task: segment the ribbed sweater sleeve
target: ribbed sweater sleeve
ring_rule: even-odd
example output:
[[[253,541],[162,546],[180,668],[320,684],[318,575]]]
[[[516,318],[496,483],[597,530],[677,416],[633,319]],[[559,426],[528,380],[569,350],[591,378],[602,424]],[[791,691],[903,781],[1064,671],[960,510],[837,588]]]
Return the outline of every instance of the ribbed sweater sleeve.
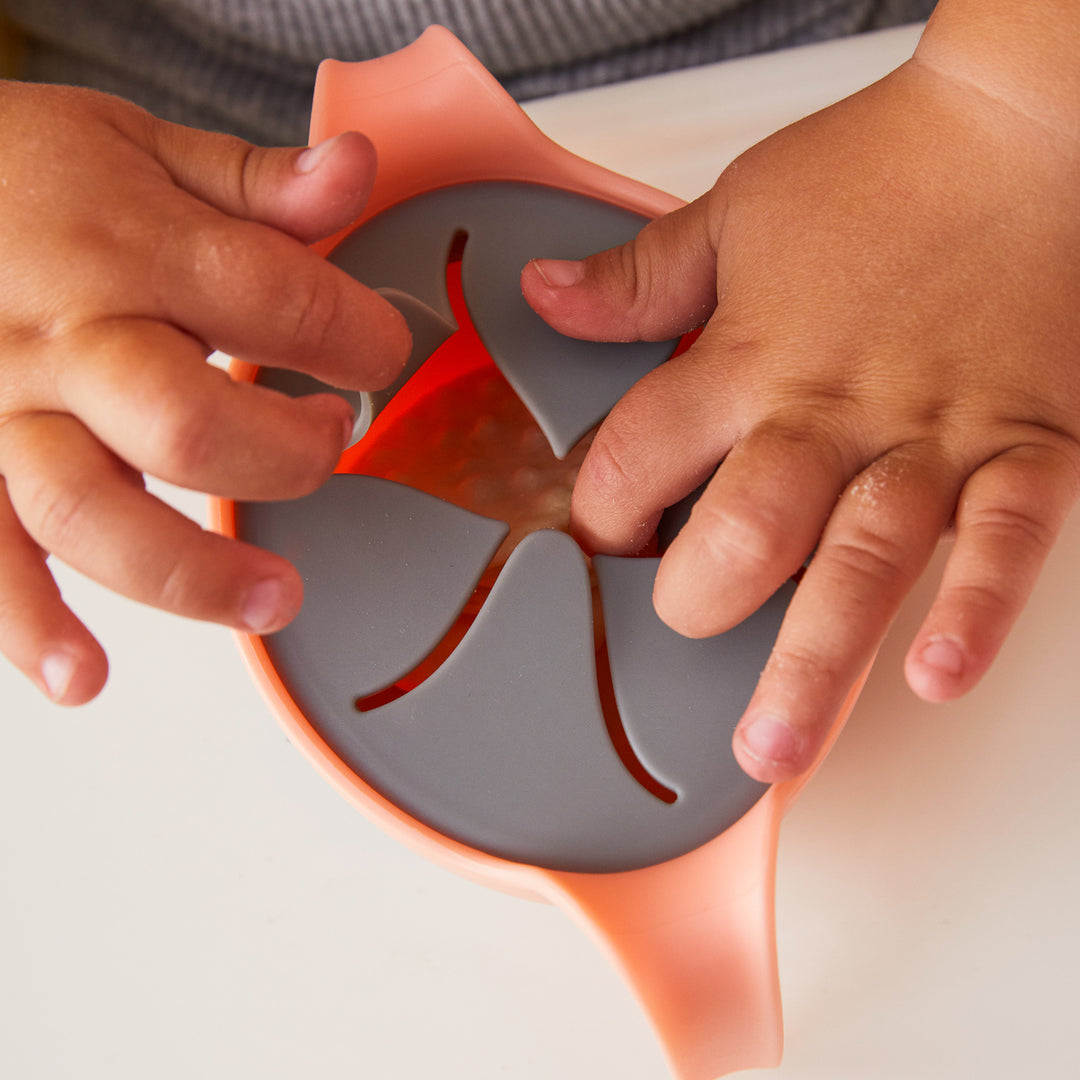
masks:
[[[6,11],[26,35],[25,78],[91,86],[120,94],[169,119],[213,129],[228,130],[262,142],[303,142],[315,69],[321,58],[365,59],[402,48],[434,22],[451,28],[517,98],[536,97],[926,18],[934,0],[5,0]]]

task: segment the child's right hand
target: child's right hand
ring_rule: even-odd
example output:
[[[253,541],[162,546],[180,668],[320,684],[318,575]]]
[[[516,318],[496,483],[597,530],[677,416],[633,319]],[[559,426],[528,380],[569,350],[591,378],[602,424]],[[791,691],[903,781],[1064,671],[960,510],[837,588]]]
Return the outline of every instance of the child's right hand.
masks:
[[[278,630],[299,610],[302,587],[294,568],[279,556],[209,533],[144,490],[143,473],[202,492],[254,500],[295,497],[316,488],[331,472],[353,421],[345,401],[329,394],[294,400],[253,385],[235,383],[205,359],[216,348],[255,362],[305,371],[337,386],[369,390],[389,384],[408,356],[410,333],[393,307],[304,246],[348,224],[363,208],[375,170],[374,150],[361,135],[344,135],[311,150],[255,148],[237,139],[167,124],[120,100],[90,91],[0,82],[0,559],[0,650],[57,702],[79,704],[98,694],[108,668],[102,648],[62,601],[45,561],[50,553],[122,595],[180,614],[258,632]]]

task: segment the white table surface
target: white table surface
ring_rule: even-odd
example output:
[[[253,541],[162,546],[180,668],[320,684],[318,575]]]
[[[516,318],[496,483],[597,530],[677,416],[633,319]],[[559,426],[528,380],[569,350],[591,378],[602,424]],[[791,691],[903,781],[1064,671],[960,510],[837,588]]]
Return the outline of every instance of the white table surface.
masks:
[[[606,962],[560,912],[465,883],[388,840],[333,792],[286,741],[250,684],[228,632],[137,608],[65,572],[64,592],[111,652],[112,677],[100,700],[76,712],[50,707],[8,667],[0,667],[0,1077],[16,1080],[222,1080],[326,1077],[664,1080],[665,1065],[638,1008]],[[1078,864],[1080,731],[1079,606],[1080,527],[1073,520],[995,670],[968,699],[946,708],[921,705],[905,688],[900,671],[904,649],[932,593],[935,566],[901,613],[842,741],[785,823],[780,854],[778,923],[788,1042],[777,1080],[1055,1080],[1078,1075],[1073,1037],[1080,953]],[[776,128],[871,81],[909,55],[917,34],[902,30],[536,103],[530,110],[540,125],[574,150],[686,197],[700,193],[735,154]],[[176,503],[201,518],[200,498],[168,491]]]

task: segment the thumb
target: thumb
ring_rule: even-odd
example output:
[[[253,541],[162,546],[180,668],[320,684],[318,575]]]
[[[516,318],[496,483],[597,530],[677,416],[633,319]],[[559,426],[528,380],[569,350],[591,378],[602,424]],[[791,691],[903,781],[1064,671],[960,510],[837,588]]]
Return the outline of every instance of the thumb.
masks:
[[[308,244],[345,227],[359,216],[369,196],[376,172],[376,152],[368,138],[356,132],[345,132],[310,148],[261,148],[235,137],[162,122],[154,131],[153,153],[180,187],[230,216],[265,223]]]
[[[711,197],[707,195],[646,225],[632,241],[579,261],[535,259],[522,271],[521,284],[526,300],[553,328],[571,337],[605,341],[666,340],[703,325],[716,306],[716,231],[711,219]]]

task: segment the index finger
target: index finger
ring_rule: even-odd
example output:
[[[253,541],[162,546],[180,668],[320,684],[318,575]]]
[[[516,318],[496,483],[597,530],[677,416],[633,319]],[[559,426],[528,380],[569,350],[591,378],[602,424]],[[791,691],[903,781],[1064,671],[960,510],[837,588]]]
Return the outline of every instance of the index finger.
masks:
[[[252,362],[306,372],[333,386],[363,390],[388,386],[407,360],[412,338],[402,315],[388,302],[294,238],[257,222],[237,220],[197,204],[184,229],[171,232],[155,262],[155,294],[160,298],[161,316],[200,338],[211,347]]]

